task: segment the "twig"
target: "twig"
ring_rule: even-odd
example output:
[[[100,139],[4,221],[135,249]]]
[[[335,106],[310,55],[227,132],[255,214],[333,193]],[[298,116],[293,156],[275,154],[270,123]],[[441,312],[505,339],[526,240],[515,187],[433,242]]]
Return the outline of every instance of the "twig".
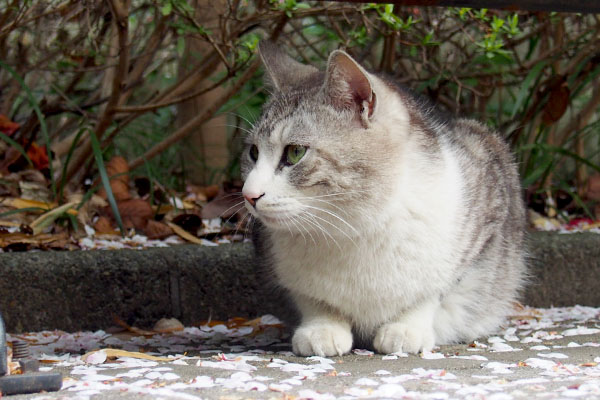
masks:
[[[164,39],[165,33],[167,29],[166,19],[163,15],[158,21],[152,34],[146,43],[146,50],[133,64],[127,81],[129,88],[125,90],[119,101],[119,106],[125,103],[132,92],[132,83],[140,80],[148,65],[150,64]]]
[[[128,9],[123,7],[121,0],[109,0],[109,5],[115,19],[115,25],[117,29],[119,46],[119,61],[113,78],[111,95],[104,112],[100,118],[95,130],[93,133],[99,141],[103,134],[110,125],[112,121],[116,106],[118,105],[123,85],[127,78],[129,62],[128,49]],[[91,142],[86,140],[75,158],[68,167],[66,175],[66,182],[70,181],[80,168],[88,159],[92,152]]]
[[[115,108],[115,112],[122,113],[127,113],[131,112],[136,113],[151,111],[156,109],[165,107],[190,100],[191,99],[211,91],[223,84],[233,76],[240,68],[229,72],[222,78],[220,80],[209,86],[198,90],[192,93],[171,100],[139,106],[124,106]]]
[[[246,71],[236,82],[233,86],[218,98],[211,106],[204,109],[202,113],[189,121],[183,126],[164,140],[151,148],[143,155],[133,160],[129,165],[130,170],[138,167],[162,152],[172,145],[185,137],[194,130],[197,126],[201,125],[211,119],[216,112],[232,97],[238,92],[241,88],[254,74],[260,65],[260,60],[255,60],[251,66]]]
[[[558,143],[559,146],[564,146],[569,137],[586,126],[589,120],[597,110],[600,105],[600,79],[597,77],[591,85],[593,89],[592,96],[585,106],[577,113],[574,116],[568,125],[564,127],[561,132]]]

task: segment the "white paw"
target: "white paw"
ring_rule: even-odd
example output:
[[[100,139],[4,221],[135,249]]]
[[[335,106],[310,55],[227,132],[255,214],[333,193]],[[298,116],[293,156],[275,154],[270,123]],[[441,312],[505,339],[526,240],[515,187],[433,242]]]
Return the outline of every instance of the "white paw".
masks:
[[[352,334],[348,326],[335,322],[320,322],[301,325],[295,332],[292,339],[293,352],[298,355],[303,356],[310,356],[315,355],[323,357],[332,356],[340,356],[347,353],[351,350],[353,341]]]
[[[421,351],[429,351],[435,346],[435,335],[432,326],[416,324],[408,324],[401,321],[396,323],[390,323],[382,326],[378,331],[373,344],[376,350],[381,353],[386,354],[400,352],[417,353]]]

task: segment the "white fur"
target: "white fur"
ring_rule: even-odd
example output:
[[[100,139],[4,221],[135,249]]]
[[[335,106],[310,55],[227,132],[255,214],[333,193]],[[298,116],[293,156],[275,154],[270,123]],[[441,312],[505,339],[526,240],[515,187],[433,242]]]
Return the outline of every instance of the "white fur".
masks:
[[[346,353],[352,348],[352,329],[365,338],[374,338],[373,345],[379,352],[388,353],[402,351],[417,352],[430,349],[436,344],[463,339],[468,307],[477,302],[477,279],[460,281],[466,292],[448,291],[461,276],[465,266],[459,263],[466,245],[461,228],[466,219],[464,208],[467,196],[459,161],[459,156],[441,139],[441,157],[433,168],[429,157],[420,150],[419,135],[410,135],[408,113],[397,94],[390,90],[375,76],[368,75],[377,97],[377,111],[364,135],[388,135],[393,161],[389,173],[385,196],[366,197],[359,209],[340,210],[322,201],[312,217],[307,217],[305,211],[310,202],[310,194],[300,192],[288,182],[286,169],[276,171],[283,150],[288,143],[285,120],[276,126],[267,143],[261,143],[259,160],[247,177],[243,193],[266,193],[253,208],[247,203],[248,210],[263,222],[271,237],[271,252],[278,280],[293,296],[302,314],[302,322],[291,340],[296,354],[330,356]],[[501,313],[491,313],[479,325],[470,327],[475,337],[497,326]],[[312,122],[309,114],[303,123],[310,128]],[[304,158],[311,157],[310,148]]]

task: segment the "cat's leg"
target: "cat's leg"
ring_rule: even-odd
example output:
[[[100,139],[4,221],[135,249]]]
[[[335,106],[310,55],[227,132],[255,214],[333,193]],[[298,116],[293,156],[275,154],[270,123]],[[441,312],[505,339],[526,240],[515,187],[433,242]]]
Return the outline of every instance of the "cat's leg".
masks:
[[[434,318],[439,305],[439,300],[437,299],[424,302],[403,314],[397,321],[388,322],[380,327],[375,337],[373,344],[377,351],[384,354],[399,352],[417,353],[421,351],[429,351],[434,347],[436,339],[434,328]]]
[[[342,355],[348,353],[351,349],[353,340],[350,323],[340,316],[311,300],[302,296],[294,296],[298,307],[302,315],[302,321],[300,325],[294,333],[292,340],[293,350],[295,354],[303,356],[310,356],[315,355],[324,357]]]

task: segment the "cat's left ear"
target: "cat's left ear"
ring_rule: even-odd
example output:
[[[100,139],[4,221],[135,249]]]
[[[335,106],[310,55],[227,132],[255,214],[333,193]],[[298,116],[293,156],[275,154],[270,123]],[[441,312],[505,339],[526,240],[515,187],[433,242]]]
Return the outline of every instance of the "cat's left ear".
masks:
[[[357,116],[364,126],[368,126],[376,108],[376,97],[368,73],[344,51],[336,50],[330,54],[327,69],[324,90],[333,105],[339,109],[348,109],[356,112]]]
[[[269,41],[261,41],[259,44],[259,54],[263,62],[266,72],[266,83],[276,91],[281,92],[286,92],[298,87],[302,87],[310,78],[319,73],[318,69],[310,65],[305,65],[300,63],[289,56],[276,45]]]

